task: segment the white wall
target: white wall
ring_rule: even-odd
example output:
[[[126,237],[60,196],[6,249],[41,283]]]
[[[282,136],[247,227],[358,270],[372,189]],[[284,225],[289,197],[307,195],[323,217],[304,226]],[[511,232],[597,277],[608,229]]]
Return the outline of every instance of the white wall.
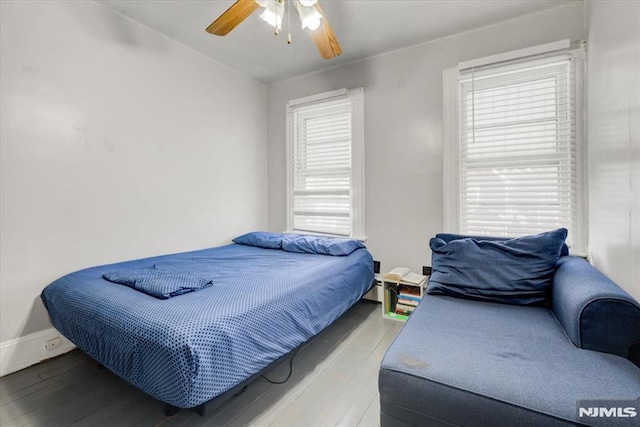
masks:
[[[594,264],[640,301],[640,24],[640,1],[589,1],[588,6],[588,157],[590,257]]]
[[[190,250],[222,244],[239,233],[267,227],[266,98],[266,86],[91,2],[71,1],[1,2],[1,237],[0,338],[2,342],[51,327],[38,295],[55,278],[80,268],[158,254]]]
[[[364,87],[365,110],[366,220],[367,245],[376,259],[381,260],[383,272],[399,265],[421,272],[421,265],[430,265],[428,239],[443,229],[443,189],[442,70],[454,66],[463,61],[568,38],[576,41],[584,38],[582,2],[576,2],[558,8],[364,60],[353,64],[272,84],[268,88],[269,222],[270,231],[282,231],[286,228],[285,159],[285,105],[288,100],[334,89]]]

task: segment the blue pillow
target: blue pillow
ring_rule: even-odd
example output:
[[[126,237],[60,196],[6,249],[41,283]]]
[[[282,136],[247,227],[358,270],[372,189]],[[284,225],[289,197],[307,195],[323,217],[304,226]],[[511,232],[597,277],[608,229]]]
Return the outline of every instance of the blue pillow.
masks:
[[[244,245],[270,249],[282,249],[282,244],[283,234],[264,232],[250,232],[232,240],[234,243]]]
[[[449,233],[439,233],[434,237],[440,238],[446,242],[453,240],[461,239],[466,238],[473,238],[477,240],[481,240],[502,241],[510,240],[510,238],[506,237],[475,236],[455,234]],[[560,255],[561,257],[569,255],[569,249],[565,242],[562,246]]]
[[[432,271],[427,290],[427,294],[446,295],[462,298],[519,305],[547,305],[550,297],[551,281],[567,235],[567,230],[562,228],[548,232],[504,241],[480,240],[473,238],[458,239],[447,242],[437,237],[430,240],[430,246],[432,250]]]
[[[360,248],[365,248],[365,245],[359,241],[351,239],[329,238],[323,237],[299,235],[284,235],[282,242],[282,249],[286,251],[291,252],[318,254],[336,256],[345,256],[350,254]]]

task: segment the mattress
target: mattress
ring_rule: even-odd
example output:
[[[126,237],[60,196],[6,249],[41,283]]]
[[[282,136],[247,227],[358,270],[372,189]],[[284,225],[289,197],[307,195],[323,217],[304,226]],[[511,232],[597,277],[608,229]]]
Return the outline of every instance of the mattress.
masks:
[[[240,383],[320,332],[350,308],[369,288],[373,279],[373,261],[368,251],[361,247],[348,256],[332,256],[286,252],[281,250],[231,244],[226,246],[89,268],[62,277],[43,289],[42,299],[57,330],[97,361],[139,389],[162,401],[181,408],[195,407],[216,397]],[[154,266],[212,278],[213,286],[167,299],[158,299],[129,287],[104,280],[102,274],[129,268],[144,268]]]

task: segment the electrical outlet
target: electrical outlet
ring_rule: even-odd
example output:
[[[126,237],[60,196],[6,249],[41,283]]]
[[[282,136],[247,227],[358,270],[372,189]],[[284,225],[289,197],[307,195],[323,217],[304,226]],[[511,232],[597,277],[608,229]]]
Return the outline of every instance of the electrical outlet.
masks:
[[[51,351],[60,346],[61,345],[61,341],[60,337],[55,337],[51,339],[50,339],[45,342],[45,350],[47,351]]]
[[[422,274],[427,276],[431,275],[432,271],[432,268],[428,266],[423,266],[422,269],[423,273]]]

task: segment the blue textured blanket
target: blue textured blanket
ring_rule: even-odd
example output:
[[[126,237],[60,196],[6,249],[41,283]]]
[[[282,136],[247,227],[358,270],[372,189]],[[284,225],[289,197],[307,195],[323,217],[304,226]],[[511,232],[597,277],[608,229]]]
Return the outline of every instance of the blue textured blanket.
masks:
[[[371,285],[374,276],[372,257],[366,249],[358,249],[348,256],[331,256],[296,253],[232,244],[227,246],[91,268],[73,273],[59,279],[44,289],[42,297],[56,329],[97,361],[138,388],[160,400],[182,408],[194,407],[219,395],[241,382],[320,332],[358,301]],[[107,281],[102,277],[105,273],[154,267],[161,270],[177,274],[183,273],[211,280],[215,285],[174,298],[157,299],[129,287]]]
[[[109,281],[127,286],[160,299],[168,299],[168,298],[199,290],[209,286],[214,282],[210,279],[200,277],[187,273],[177,273],[159,269],[155,266],[149,268],[122,270],[103,274],[103,278]]]

